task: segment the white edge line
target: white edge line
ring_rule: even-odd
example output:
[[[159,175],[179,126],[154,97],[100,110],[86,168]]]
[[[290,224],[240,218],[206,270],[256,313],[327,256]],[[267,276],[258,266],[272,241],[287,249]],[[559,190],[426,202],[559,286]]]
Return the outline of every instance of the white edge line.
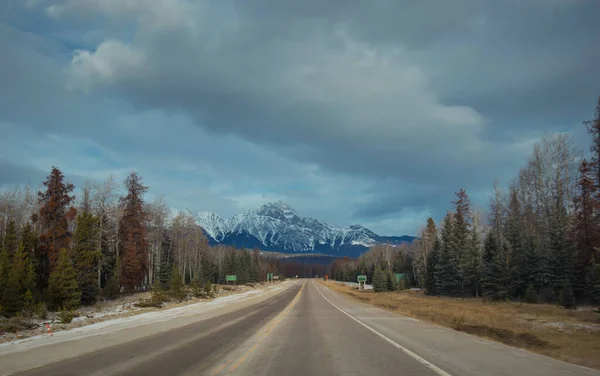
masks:
[[[324,295],[316,286],[313,281],[313,285],[319,294],[328,302],[334,307],[341,312],[370,331],[377,335],[393,346],[401,350],[408,355],[422,364],[426,366],[441,376],[452,376],[452,375],[436,366],[418,355],[399,344],[383,334],[372,328],[360,320],[354,317],[335,304]]]

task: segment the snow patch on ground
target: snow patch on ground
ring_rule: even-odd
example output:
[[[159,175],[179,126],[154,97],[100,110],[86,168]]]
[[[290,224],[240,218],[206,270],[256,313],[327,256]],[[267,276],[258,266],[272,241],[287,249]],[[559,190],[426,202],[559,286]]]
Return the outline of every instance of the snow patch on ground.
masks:
[[[353,288],[358,289],[359,287],[359,283],[355,282],[337,282],[337,283],[346,285]],[[373,286],[368,284],[365,284],[365,290],[372,290],[373,288]]]

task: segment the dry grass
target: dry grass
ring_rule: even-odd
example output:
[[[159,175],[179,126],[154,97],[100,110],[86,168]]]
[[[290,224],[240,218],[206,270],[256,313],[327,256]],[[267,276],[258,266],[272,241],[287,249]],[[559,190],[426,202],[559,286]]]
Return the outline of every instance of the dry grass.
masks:
[[[416,318],[522,348],[558,359],[585,366],[600,369],[600,314],[589,307],[576,310],[566,310],[556,306],[545,304],[538,305],[513,302],[485,302],[480,299],[458,299],[426,296],[418,292],[407,291],[390,293],[375,293],[371,291],[359,291],[345,285],[320,281],[332,289],[366,303],[400,314]]]

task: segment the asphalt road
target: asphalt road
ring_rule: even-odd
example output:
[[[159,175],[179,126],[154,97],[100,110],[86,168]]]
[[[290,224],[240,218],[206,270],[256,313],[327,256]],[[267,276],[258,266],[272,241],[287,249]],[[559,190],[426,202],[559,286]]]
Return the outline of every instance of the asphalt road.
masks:
[[[434,376],[483,375],[529,375],[533,376],[586,375],[600,375],[598,371],[572,365],[411,319],[396,315],[344,298],[311,279],[294,283],[287,289],[260,302],[226,313],[172,329],[49,364],[16,374],[53,376],[62,375],[276,375],[368,375],[372,376],[395,375]],[[7,365],[11,359],[0,356],[0,375],[3,363]],[[52,352],[54,344],[37,349]],[[21,352],[15,356],[26,357],[28,352]]]

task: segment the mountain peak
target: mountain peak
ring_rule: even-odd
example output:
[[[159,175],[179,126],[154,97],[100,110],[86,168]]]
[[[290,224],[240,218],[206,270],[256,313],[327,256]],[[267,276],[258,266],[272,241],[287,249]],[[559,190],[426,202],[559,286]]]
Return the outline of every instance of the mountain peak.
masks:
[[[224,219],[213,213],[197,213],[196,218],[197,222],[205,231],[213,243],[230,244],[249,248],[256,247],[261,249],[287,253],[292,252],[298,252],[321,253],[333,255],[357,256],[375,244],[382,243],[399,244],[403,242],[411,242],[400,239],[379,236],[360,225],[354,225],[343,228],[338,228],[310,217],[302,217],[289,205],[282,201],[274,201],[236,215],[229,219]]]
[[[285,211],[296,212],[292,207],[283,201],[279,200],[274,202],[264,204],[258,209],[278,209],[282,211]]]

